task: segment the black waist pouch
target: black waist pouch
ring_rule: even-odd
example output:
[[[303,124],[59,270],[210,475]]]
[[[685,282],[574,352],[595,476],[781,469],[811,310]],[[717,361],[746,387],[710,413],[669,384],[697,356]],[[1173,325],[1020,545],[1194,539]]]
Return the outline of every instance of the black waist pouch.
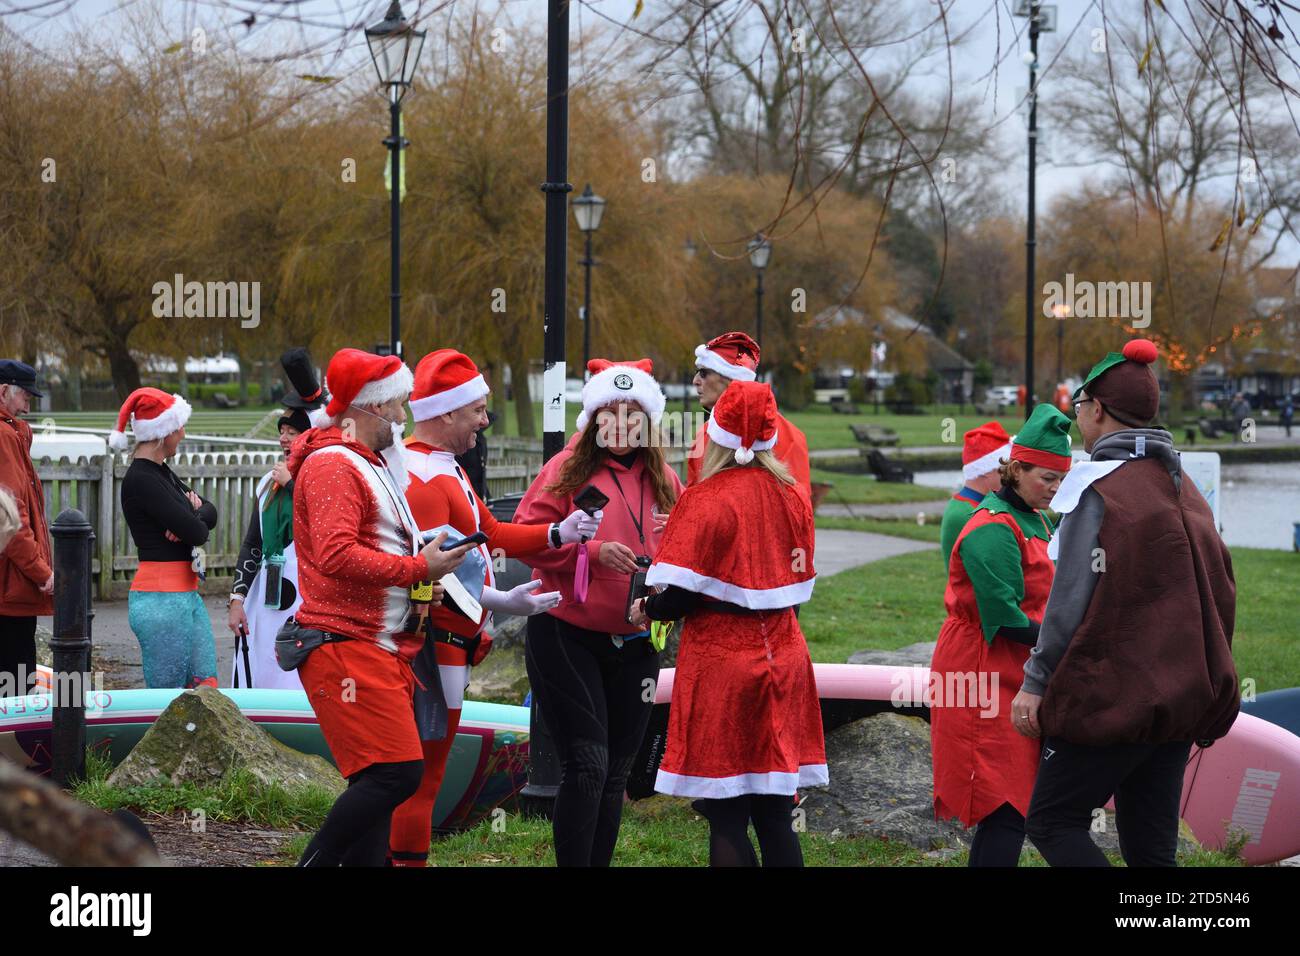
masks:
[[[275,654],[278,666],[285,672],[296,670],[305,660],[311,652],[325,644],[350,639],[345,636],[300,626],[294,617],[290,617],[282,626],[277,634],[275,642]]]

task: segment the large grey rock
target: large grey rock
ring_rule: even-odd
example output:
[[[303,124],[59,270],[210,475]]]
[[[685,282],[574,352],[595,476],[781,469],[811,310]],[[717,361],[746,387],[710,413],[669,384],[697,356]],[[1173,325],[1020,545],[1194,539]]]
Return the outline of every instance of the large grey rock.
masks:
[[[178,785],[187,782],[202,786],[217,785],[238,770],[246,770],[261,783],[291,789],[312,785],[339,794],[345,785],[337,770],[321,757],[301,753],[280,743],[243,715],[231,699],[212,687],[183,692],[171,702],[124,760],[108,777],[111,786]]]
[[[967,846],[970,837],[960,824],[935,821],[933,811],[933,788],[929,725],[919,718],[885,712],[844,725],[827,736],[826,747],[830,782],[828,787],[807,790],[803,805],[808,829],[823,832],[839,831],[844,835],[867,835],[906,843],[923,850]]]
[[[899,666],[929,666],[936,646],[937,642],[920,642],[891,651],[868,649],[853,653],[848,659],[848,664],[894,665]]]
[[[498,644],[494,639],[493,648],[482,663],[472,669],[467,696],[475,700],[512,704],[521,704],[530,687],[526,669],[524,644],[522,638],[516,643]]]

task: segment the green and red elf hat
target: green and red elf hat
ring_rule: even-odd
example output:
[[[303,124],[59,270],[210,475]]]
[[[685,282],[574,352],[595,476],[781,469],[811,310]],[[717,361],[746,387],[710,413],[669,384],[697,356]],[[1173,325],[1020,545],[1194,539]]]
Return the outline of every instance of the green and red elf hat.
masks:
[[[1041,402],[1034,409],[1029,418],[1018,432],[1012,444],[1010,458],[1026,464],[1038,466],[1062,472],[1068,471],[1072,461],[1070,451],[1070,419],[1051,404]]]
[[[1144,338],[1129,341],[1120,353],[1111,352],[1093,367],[1085,381],[1073,395],[1075,402],[1084,394],[1102,404],[1113,418],[1131,427],[1142,427],[1155,418],[1159,408],[1159,384],[1150,366],[1159,355],[1154,343]]]

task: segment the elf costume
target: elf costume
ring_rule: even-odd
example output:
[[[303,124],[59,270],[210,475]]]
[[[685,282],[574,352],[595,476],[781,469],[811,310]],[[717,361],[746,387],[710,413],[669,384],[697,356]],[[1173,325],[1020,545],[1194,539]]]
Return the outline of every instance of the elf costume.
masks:
[[[1007,718],[1052,587],[1053,565],[1046,551],[1053,529],[1045,515],[1027,506],[1013,490],[987,494],[959,535],[950,558],[945,604],[947,615],[931,662],[931,725],[935,813],[939,819],[956,818],[970,828],[1007,803],[1022,817],[1027,811],[1039,754],[1038,741],[1018,735]],[[1063,473],[1070,469],[1070,420],[1048,404],[1038,404],[1012,444],[1009,459]]]
[[[758,464],[749,467],[756,451],[773,450],[779,440],[775,402],[767,385],[744,381],[728,387],[719,400],[707,428],[713,442],[735,450],[736,464],[688,487],[674,508],[646,584],[668,588],[647,601],[646,612],[653,619],[685,618],[673,690],[666,750],[656,781],[657,791],[679,796],[722,800],[743,795],[793,795],[799,786],[824,785],[828,780],[818,695],[806,643],[792,608],[810,598],[816,576],[813,566],[814,528],[810,502],[802,486],[785,484]]]
[[[940,527],[940,547],[946,567],[953,547],[963,527],[986,496],[968,484],[997,470],[1001,461],[1010,457],[1011,439],[998,421],[991,421],[965,433],[962,452],[964,486],[952,496],[945,509]]]

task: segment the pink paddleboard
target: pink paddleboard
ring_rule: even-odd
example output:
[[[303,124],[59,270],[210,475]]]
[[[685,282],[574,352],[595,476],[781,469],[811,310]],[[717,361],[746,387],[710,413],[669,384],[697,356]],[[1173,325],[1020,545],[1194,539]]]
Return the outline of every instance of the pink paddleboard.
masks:
[[[1271,863],[1300,854],[1300,738],[1273,724],[1243,713],[1239,715],[1228,735],[1205,750],[1193,748],[1184,779],[1181,814],[1199,842],[1207,848],[1222,848],[1230,829],[1249,835],[1241,855],[1251,865]],[[929,667],[814,663],[815,677],[824,712],[828,701],[891,701],[903,711],[913,711],[925,704],[929,678]],[[656,704],[670,703],[675,670],[663,669],[656,687]]]

